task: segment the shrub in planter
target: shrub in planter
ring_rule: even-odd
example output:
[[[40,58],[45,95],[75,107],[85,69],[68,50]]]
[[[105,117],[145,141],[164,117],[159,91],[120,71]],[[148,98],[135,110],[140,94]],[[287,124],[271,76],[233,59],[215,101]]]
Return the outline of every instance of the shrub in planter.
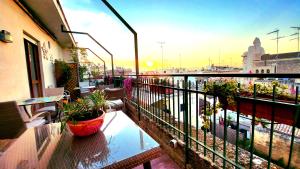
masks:
[[[286,85],[283,85],[275,81],[271,83],[261,84],[256,84],[256,101],[248,98],[253,98],[254,88],[254,84],[244,85],[239,89],[238,86],[238,82],[232,79],[219,78],[221,79],[215,79],[207,82],[204,90],[208,94],[217,96],[219,100],[219,107],[230,110],[237,111],[237,100],[239,103],[239,109],[241,113],[248,115],[252,115],[255,108],[255,117],[259,118],[263,118],[272,121],[272,111],[274,111],[274,121],[285,124],[293,125],[295,120],[298,121],[297,126],[300,126],[299,116],[296,120],[296,107],[293,103],[295,102],[295,96],[293,93],[289,93]],[[272,101],[273,89],[278,103],[274,104],[270,101]]]

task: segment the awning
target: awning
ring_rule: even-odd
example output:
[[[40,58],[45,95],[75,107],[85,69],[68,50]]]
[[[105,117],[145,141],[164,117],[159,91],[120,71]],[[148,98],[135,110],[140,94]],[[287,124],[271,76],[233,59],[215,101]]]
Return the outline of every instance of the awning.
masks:
[[[19,4],[32,19],[48,33],[63,47],[71,47],[76,44],[75,43],[73,36],[70,34],[62,33],[61,30],[61,25],[64,25],[65,29],[69,30],[69,27],[61,6],[58,0],[15,0],[15,2]]]

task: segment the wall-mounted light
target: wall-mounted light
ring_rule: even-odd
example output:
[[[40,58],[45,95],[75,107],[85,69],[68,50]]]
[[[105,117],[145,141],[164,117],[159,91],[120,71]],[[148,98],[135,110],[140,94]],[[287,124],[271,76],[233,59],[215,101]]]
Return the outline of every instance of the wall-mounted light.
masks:
[[[6,43],[12,43],[13,41],[12,35],[10,34],[11,33],[5,30],[2,30],[0,33],[0,40]]]

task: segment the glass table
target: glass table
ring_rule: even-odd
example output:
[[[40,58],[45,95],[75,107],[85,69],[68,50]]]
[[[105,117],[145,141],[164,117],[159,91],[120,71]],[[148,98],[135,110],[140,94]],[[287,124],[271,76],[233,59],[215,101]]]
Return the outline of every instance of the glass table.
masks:
[[[18,100],[16,101],[18,106],[24,106],[38,104],[44,103],[48,103],[57,102],[63,99],[64,95],[59,95],[57,96],[52,96],[44,97],[34,98],[26,99]]]
[[[56,96],[52,96],[42,97],[34,98],[24,99],[18,100],[16,101],[18,106],[22,106],[25,111],[25,113],[30,117],[33,115],[28,111],[26,106],[38,104],[51,103],[55,103],[55,110],[59,111],[58,110],[58,108],[57,103],[63,99],[64,97],[64,95],[58,95]],[[59,114],[59,120],[60,118],[60,113],[57,112],[58,116]]]
[[[93,135],[86,137],[75,137],[68,131],[67,131],[60,135],[60,123],[55,123],[29,129],[25,132],[17,139],[11,140],[9,147],[1,151],[0,152],[0,168],[48,168],[52,169],[63,168],[132,168],[141,164],[144,164],[144,168],[151,168],[150,161],[151,160],[160,156],[161,150],[158,143],[154,140],[145,132],[121,111],[106,113],[104,123],[99,132]]]

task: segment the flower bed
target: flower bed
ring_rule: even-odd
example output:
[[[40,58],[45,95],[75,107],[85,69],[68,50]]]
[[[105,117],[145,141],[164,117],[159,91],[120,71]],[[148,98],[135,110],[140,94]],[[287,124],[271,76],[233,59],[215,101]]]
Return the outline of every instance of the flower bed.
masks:
[[[295,93],[289,91],[287,86],[274,81],[272,83],[258,84],[252,84],[242,85],[239,89],[237,81],[230,79],[219,79],[215,80],[209,81],[205,87],[205,91],[209,94],[217,96],[219,100],[221,108],[230,110],[237,111],[237,102],[239,102],[239,107],[240,113],[247,115],[253,115],[253,112],[255,112],[255,118],[261,118],[266,119],[271,121],[273,112],[274,112],[274,121],[278,123],[283,123],[283,124],[300,126],[300,118],[296,116],[297,108],[298,107],[295,103]],[[254,100],[254,93],[256,94],[256,98]],[[273,102],[272,99],[273,95],[275,96]]]

